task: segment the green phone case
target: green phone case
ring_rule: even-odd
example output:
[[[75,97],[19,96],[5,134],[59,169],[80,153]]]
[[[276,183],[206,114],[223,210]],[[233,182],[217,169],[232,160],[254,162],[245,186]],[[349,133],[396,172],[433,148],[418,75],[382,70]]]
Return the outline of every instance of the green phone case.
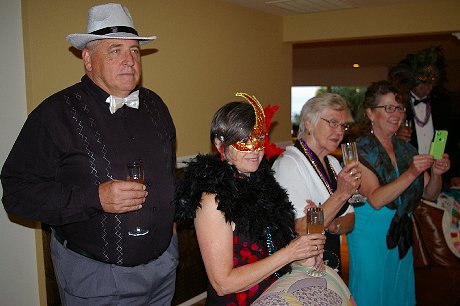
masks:
[[[441,159],[444,152],[448,134],[448,130],[436,130],[435,133],[433,142],[431,144],[429,153],[436,159]]]

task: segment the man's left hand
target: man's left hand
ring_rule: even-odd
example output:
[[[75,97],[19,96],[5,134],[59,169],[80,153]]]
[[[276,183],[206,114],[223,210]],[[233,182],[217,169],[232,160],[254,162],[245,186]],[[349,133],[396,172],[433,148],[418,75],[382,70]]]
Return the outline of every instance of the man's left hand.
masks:
[[[99,185],[99,196],[102,208],[105,212],[112,213],[124,213],[141,209],[144,202],[148,194],[145,185],[135,182],[112,180]]]

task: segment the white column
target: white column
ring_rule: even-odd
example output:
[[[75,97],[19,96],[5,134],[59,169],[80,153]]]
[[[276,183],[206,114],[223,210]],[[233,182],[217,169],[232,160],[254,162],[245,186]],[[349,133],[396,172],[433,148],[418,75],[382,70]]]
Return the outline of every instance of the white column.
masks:
[[[21,4],[21,0],[0,0],[0,96],[0,165],[2,166],[25,120],[27,114],[26,105],[25,82]],[[0,211],[0,302],[3,306],[18,306],[39,305],[39,296],[37,274],[36,251],[34,229],[23,226],[11,221],[1,204]],[[0,196],[4,195],[3,190],[0,186]]]

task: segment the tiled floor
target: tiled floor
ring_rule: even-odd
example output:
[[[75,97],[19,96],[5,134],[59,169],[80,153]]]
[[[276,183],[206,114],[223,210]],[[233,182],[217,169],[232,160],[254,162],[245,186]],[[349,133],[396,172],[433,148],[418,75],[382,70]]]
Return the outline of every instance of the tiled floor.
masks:
[[[349,268],[349,262],[348,249],[346,241],[346,236],[342,235],[341,253],[342,267],[343,277],[342,277],[346,284],[348,284]],[[193,306],[204,306],[205,304],[205,300],[203,300],[199,302],[192,305]]]

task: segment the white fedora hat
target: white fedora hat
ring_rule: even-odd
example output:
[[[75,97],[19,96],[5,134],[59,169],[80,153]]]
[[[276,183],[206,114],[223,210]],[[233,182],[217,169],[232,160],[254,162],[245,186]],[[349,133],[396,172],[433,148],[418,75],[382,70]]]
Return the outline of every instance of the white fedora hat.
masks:
[[[132,18],[127,8],[119,4],[110,3],[91,7],[88,12],[87,29],[87,33],[83,34],[71,34],[66,37],[67,41],[74,47],[80,50],[84,49],[87,43],[94,40],[105,39],[128,39],[139,40],[139,44],[145,44],[157,38],[154,36],[141,37],[135,29]]]

